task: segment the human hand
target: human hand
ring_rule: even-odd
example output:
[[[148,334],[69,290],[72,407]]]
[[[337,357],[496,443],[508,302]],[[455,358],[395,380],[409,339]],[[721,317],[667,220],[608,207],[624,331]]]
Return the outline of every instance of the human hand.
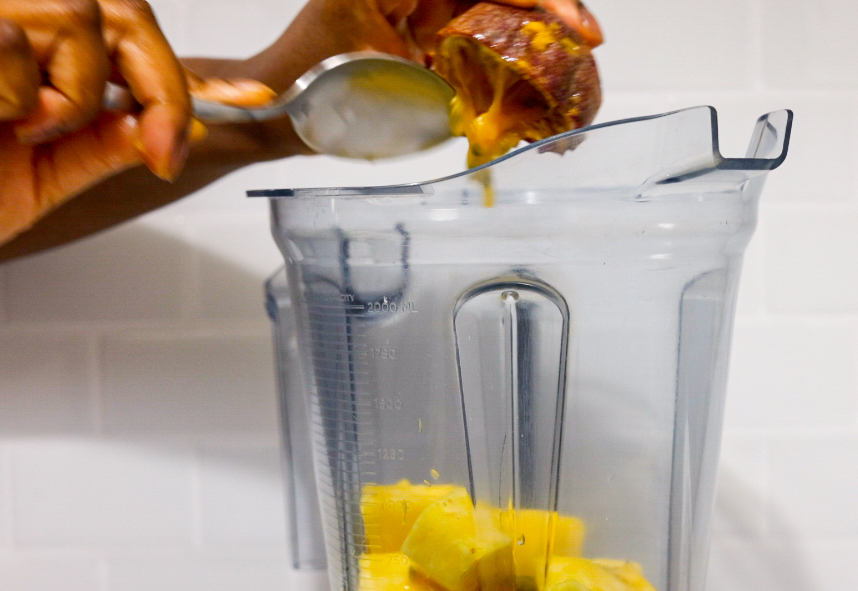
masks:
[[[237,71],[243,75],[262,81],[279,93],[285,91],[302,74],[325,59],[341,53],[371,50],[397,55],[428,65],[437,41],[436,34],[454,18],[476,4],[479,0],[310,0],[279,39],[265,50],[240,64]],[[555,13],[581,35],[583,41],[593,48],[602,42],[602,34],[596,20],[579,0],[494,0],[501,3],[528,8],[537,6]],[[276,124],[272,126],[272,138],[289,131],[287,124],[278,129]]]
[[[142,0],[0,0],[0,199],[0,244],[28,227],[52,208],[106,177],[142,162],[160,178],[175,179],[184,164],[191,141],[200,138],[205,130],[191,119],[189,82],[199,96],[241,103],[265,102],[270,96],[261,84],[198,80],[184,70],[164,37],[148,4]],[[133,114],[111,114],[100,110],[107,80],[126,86],[139,106]]]
[[[302,74],[325,59],[341,53],[371,50],[397,55],[428,65],[437,42],[436,34],[454,18],[476,4],[478,0],[310,0],[279,39],[264,51],[237,65],[237,73],[262,81],[279,93],[285,91]],[[602,42],[602,35],[596,19],[578,0],[494,0],[501,3],[523,7],[541,7],[554,12],[581,35],[583,41],[593,48]],[[292,131],[287,122],[269,124],[269,138],[276,138]]]
[[[475,4],[475,0],[421,0],[408,2],[399,0],[379,0],[382,5],[386,3],[392,5],[389,14],[394,24],[401,33],[413,56],[421,54],[430,56],[434,49],[436,33],[451,20]],[[602,43],[603,39],[601,30],[595,18],[580,0],[491,0],[497,3],[531,9],[536,7],[555,13],[571,28],[579,34],[584,42],[591,47],[595,47]],[[409,4],[414,5],[412,10],[408,13]]]
[[[279,93],[286,91],[301,75],[320,62],[335,55],[368,50],[394,54],[429,66],[438,40],[437,33],[453,19],[474,6],[480,0],[309,0],[280,38],[260,53],[225,70],[219,68],[218,75],[240,75],[262,81]],[[602,39],[598,22],[578,0],[495,0],[510,5],[522,7],[538,7],[553,11],[580,34],[584,43],[594,48]],[[268,121],[264,127],[265,150],[280,146],[294,146],[294,132],[289,119]]]

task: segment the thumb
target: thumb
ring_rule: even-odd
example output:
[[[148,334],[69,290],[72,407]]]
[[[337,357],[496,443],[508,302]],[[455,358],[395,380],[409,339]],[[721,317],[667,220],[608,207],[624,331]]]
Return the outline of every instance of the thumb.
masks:
[[[394,27],[407,17],[414,13],[418,6],[418,0],[378,0],[378,7],[390,24]]]
[[[103,112],[87,127],[50,144],[40,146],[35,153],[34,164],[35,185],[39,192],[35,200],[44,213],[109,177],[144,162],[143,147],[138,128],[138,122],[135,116]],[[194,120],[189,134],[191,142],[198,141],[205,134],[203,126]]]

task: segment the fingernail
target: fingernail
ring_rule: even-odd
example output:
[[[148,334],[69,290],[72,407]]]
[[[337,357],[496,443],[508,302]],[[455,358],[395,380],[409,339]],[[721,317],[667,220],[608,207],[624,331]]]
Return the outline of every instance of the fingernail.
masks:
[[[146,151],[140,134],[138,129],[135,129],[135,133],[133,135],[131,140],[133,146],[142,156],[146,157]]]
[[[162,178],[171,182],[176,180],[183,168],[187,160],[191,145],[199,142],[207,136],[208,131],[205,125],[198,119],[192,118],[186,130],[177,140],[169,160],[168,169],[162,172],[165,174],[157,174]]]
[[[603,35],[600,27],[594,16],[590,13],[588,9],[582,5],[580,9],[580,18],[582,30],[587,32],[586,36],[590,46],[594,48],[603,42]]]
[[[140,131],[137,118],[131,114],[124,116],[123,123],[129,127],[130,131],[130,140],[133,147],[139,154],[146,165],[150,170],[154,171],[156,168],[151,157],[145,148]]]
[[[190,145],[189,138],[183,133],[183,137],[178,140],[174,146],[172,153],[170,155],[166,170],[162,170],[158,175],[163,179],[172,182],[176,180],[185,164],[188,156]]]

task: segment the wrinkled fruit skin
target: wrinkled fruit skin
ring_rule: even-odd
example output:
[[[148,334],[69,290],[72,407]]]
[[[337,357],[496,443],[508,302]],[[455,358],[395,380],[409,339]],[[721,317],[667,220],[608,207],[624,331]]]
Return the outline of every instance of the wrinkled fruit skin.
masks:
[[[539,10],[529,10],[482,1],[452,21],[438,33],[440,40],[433,67],[444,79],[450,79],[449,66],[443,47],[445,41],[454,37],[465,38],[471,43],[480,44],[499,55],[541,92],[551,110],[552,133],[558,133],[585,126],[592,122],[601,104],[601,86],[596,63],[589,48],[577,34],[552,13]],[[532,28],[526,25],[532,22],[540,22],[560,33],[556,36],[561,42],[545,44],[535,43]],[[543,138],[525,137],[531,141]]]

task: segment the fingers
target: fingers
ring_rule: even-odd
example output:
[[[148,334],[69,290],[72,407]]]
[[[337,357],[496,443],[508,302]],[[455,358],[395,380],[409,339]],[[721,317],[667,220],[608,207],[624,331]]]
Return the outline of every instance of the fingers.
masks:
[[[36,147],[34,160],[34,176],[40,181],[36,184],[39,191],[35,198],[37,213],[43,215],[67,199],[99,181],[141,162],[143,157],[136,146],[139,142],[137,123],[134,116],[102,113],[86,128],[66,137],[62,141]]]
[[[0,126],[0,143],[5,167],[4,190],[0,194],[0,245],[28,228],[54,208],[98,181],[141,162],[142,156],[136,148],[137,126],[133,116],[102,113],[90,125],[55,142],[28,146],[19,142],[10,129]]]
[[[86,127],[55,142],[31,147],[32,179],[32,199],[29,208],[29,226],[54,208],[98,182],[143,162],[145,157],[141,150],[141,143],[139,122],[134,115],[102,112]],[[201,124],[192,124],[188,141],[199,142],[206,134]]]
[[[542,0],[538,3],[548,10],[556,14],[568,24],[571,28],[579,33],[587,45],[594,48],[603,42],[603,36],[598,22],[582,2],[574,0]]]
[[[603,36],[599,24],[595,18],[580,0],[496,0],[501,3],[524,8],[541,7],[559,16],[569,27],[579,33],[586,44],[593,48],[603,43]]]
[[[0,120],[13,120],[23,118],[36,106],[41,78],[37,61],[25,33],[21,27],[12,21],[0,19],[0,76]]]
[[[187,155],[191,107],[183,70],[160,29],[148,3],[142,0],[0,0],[0,17],[15,22],[24,30],[46,79],[39,88],[35,105],[27,117],[15,123],[14,132],[23,143],[42,144],[83,128],[100,112],[106,81],[114,72],[123,79],[142,108],[138,117],[144,162],[155,174],[166,179],[175,179],[182,167]]]
[[[379,9],[391,25],[395,27],[404,19],[413,13],[416,9],[418,5],[418,0],[378,0],[378,5]]]
[[[186,159],[189,146],[188,134],[191,122],[191,105],[184,71],[160,29],[149,5],[144,0],[101,0],[106,42],[112,54],[116,70],[129,87],[135,99],[143,107],[138,119],[144,159],[148,167],[161,178],[172,180],[178,175]]]
[[[433,54],[437,40],[436,34],[441,29],[463,8],[459,6],[460,2],[437,2],[433,0],[422,0],[409,18],[409,27],[411,36],[418,47],[427,54]]]
[[[109,62],[102,34],[100,11],[96,0],[44,0],[38,3],[5,2],[0,6],[3,16],[18,23],[24,30],[48,82],[39,89],[37,102],[31,113],[14,128],[21,142],[42,143],[81,128],[93,118],[100,108],[101,97],[109,70]]]

